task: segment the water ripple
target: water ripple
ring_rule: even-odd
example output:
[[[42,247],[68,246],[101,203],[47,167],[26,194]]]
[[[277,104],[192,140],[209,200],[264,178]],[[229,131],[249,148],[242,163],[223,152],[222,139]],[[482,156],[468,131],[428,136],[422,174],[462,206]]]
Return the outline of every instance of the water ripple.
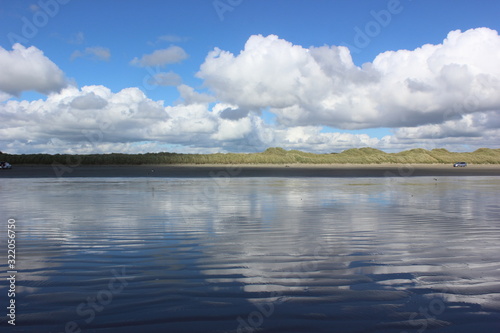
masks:
[[[16,299],[20,332],[61,332],[69,322],[85,332],[135,332],[140,329],[153,332],[393,332],[428,330],[435,332],[468,332],[475,326],[482,332],[498,332],[500,319],[500,204],[500,186],[498,178],[478,177],[441,177],[439,183],[424,177],[408,179],[366,178],[360,183],[357,179],[297,178],[231,179],[221,185],[210,178],[190,179],[45,179],[4,179],[0,185],[0,209],[5,215],[16,219],[17,270]],[[0,282],[0,293],[6,295],[8,288],[6,279]],[[0,269],[7,271],[7,263],[0,263]],[[1,238],[0,247],[6,248],[6,240]]]

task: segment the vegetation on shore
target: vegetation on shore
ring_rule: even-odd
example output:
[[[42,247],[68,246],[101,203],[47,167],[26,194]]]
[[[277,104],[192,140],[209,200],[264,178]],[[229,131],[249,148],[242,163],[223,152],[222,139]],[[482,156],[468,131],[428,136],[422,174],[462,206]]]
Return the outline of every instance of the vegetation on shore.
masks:
[[[0,159],[15,164],[50,164],[73,165],[129,165],[152,164],[298,164],[383,164],[387,163],[400,164],[411,164],[415,163],[432,164],[445,164],[463,161],[473,164],[500,164],[500,149],[481,148],[473,152],[456,153],[441,149],[426,150],[422,149],[413,149],[396,153],[388,153],[372,148],[361,148],[349,149],[339,153],[321,154],[309,153],[296,150],[286,150],[282,148],[269,148],[263,152],[257,153],[230,153],[200,154],[184,154],[163,152],[159,153],[131,154],[118,154],[120,153],[79,155],[58,154],[54,155],[46,154],[23,154],[19,155],[0,153]]]

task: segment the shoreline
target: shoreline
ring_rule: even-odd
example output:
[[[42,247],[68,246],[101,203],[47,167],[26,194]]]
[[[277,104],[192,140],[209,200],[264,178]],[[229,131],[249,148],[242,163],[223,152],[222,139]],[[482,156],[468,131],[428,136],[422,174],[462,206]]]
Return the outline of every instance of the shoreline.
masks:
[[[456,168],[448,164],[191,164],[159,165],[152,164],[148,165],[81,165],[72,167],[68,166],[53,167],[52,165],[18,165],[9,170],[0,170],[0,178],[51,178],[120,177],[148,177],[199,178],[222,177],[407,177],[430,176],[500,176],[500,165],[484,164]]]

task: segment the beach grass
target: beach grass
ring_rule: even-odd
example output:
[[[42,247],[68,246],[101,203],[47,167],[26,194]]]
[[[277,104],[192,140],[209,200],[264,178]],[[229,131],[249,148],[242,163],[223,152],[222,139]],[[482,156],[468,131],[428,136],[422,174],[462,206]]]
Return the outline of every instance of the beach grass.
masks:
[[[74,165],[123,165],[162,164],[166,165],[191,164],[293,164],[448,164],[462,161],[472,164],[500,164],[500,149],[480,148],[473,152],[451,152],[445,149],[438,149],[428,150],[419,148],[393,153],[388,153],[370,147],[349,149],[339,153],[320,154],[305,152],[297,150],[286,150],[277,146],[258,153],[225,153],[203,154],[185,154],[164,152],[156,153],[132,154],[123,154],[119,153],[78,155],[62,154],[0,154],[0,158],[13,164],[36,165],[51,164]]]

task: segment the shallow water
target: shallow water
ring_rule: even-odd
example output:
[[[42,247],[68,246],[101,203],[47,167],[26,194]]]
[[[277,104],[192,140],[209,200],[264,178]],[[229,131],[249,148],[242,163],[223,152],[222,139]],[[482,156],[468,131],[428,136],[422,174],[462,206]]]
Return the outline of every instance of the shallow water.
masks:
[[[3,179],[0,183],[0,208],[3,226],[9,217],[16,220],[16,326],[8,328],[14,332],[272,332],[500,332],[500,177],[418,178],[121,178]],[[8,282],[3,278],[0,285],[0,309],[7,306]],[[0,250],[7,252],[7,234],[4,226],[5,236],[0,237]],[[5,257],[0,264],[3,277],[8,269]],[[7,325],[3,312],[1,326]]]

